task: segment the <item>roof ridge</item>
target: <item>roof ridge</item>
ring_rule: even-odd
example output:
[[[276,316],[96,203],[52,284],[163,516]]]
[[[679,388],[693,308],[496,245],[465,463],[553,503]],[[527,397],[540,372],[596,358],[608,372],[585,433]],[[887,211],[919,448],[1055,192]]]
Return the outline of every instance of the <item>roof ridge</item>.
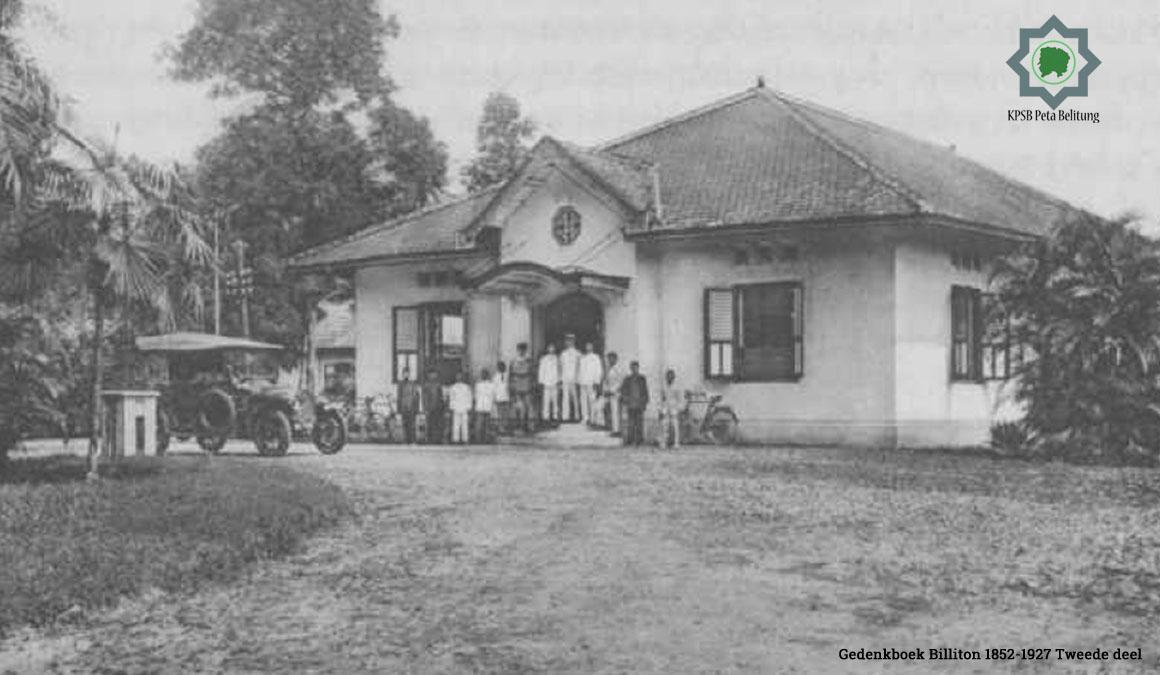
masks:
[[[674,125],[688,121],[726,107],[739,103],[755,96],[760,88],[750,88],[743,91],[673,116],[656,123],[638,129],[595,146],[593,150],[597,152],[607,152],[612,148],[647,135],[655,133]]]
[[[430,214],[483,196],[487,193],[497,191],[502,184],[498,184],[438,203],[419,208],[379,223],[375,223],[345,235],[316,245],[291,255],[288,260],[292,261],[307,255],[326,251],[343,244],[399,227],[419,218]]]
[[[874,164],[855,150],[842,143],[797,110],[793,101],[779,92],[764,89],[767,102],[776,102],[786,108],[792,118],[810,133],[868,173],[875,179],[906,200],[912,203],[918,212],[926,212],[928,208],[925,198],[920,193],[886,171]]]

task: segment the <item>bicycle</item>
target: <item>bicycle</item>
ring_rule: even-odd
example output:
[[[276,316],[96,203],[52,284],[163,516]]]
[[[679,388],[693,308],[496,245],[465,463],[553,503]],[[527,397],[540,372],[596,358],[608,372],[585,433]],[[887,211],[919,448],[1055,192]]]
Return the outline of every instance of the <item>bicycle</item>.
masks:
[[[690,443],[703,443],[707,441],[715,445],[728,445],[737,443],[739,420],[731,405],[721,405],[722,395],[709,395],[704,392],[687,392],[686,397],[686,407],[678,416],[683,439]]]

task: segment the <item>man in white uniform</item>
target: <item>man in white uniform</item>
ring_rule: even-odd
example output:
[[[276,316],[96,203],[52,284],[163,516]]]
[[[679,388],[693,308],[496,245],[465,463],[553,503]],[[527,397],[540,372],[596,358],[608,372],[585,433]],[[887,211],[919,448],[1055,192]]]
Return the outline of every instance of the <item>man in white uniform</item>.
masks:
[[[557,421],[560,417],[559,394],[558,388],[560,377],[559,361],[553,344],[548,344],[546,351],[539,361],[538,381],[542,389],[542,396],[541,413],[543,421]]]
[[[575,335],[569,334],[565,338],[565,347],[559,356],[560,379],[562,396],[561,403],[561,417],[567,421],[573,421],[578,418],[579,407],[578,402],[577,379],[581,353],[575,348]]]
[[[585,423],[594,423],[594,418],[599,417],[597,398],[597,389],[603,377],[603,364],[600,356],[594,352],[594,344],[586,343],[584,353],[580,358],[577,377],[580,393],[581,420]]]

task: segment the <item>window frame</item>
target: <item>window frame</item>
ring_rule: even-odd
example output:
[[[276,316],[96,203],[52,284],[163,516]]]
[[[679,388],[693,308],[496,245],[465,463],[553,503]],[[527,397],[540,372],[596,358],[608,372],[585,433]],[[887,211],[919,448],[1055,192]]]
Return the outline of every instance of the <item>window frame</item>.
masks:
[[[804,310],[805,298],[803,281],[798,280],[780,280],[740,284],[724,287],[708,287],[703,290],[703,377],[710,381],[747,383],[772,382],[799,382],[804,376]],[[741,355],[743,348],[743,295],[748,291],[762,287],[788,289],[791,294],[793,343],[791,349],[791,372],[787,374],[755,375],[745,372]],[[731,294],[731,314],[732,332],[730,340],[713,339],[710,330],[710,294],[724,292]],[[730,373],[713,372],[713,349],[723,350],[727,344],[730,349]]]
[[[950,380],[956,383],[984,383],[983,360],[984,325],[982,301],[983,293],[980,289],[970,286],[952,285],[950,297],[950,356],[949,360]],[[962,322],[966,322],[966,332],[962,336],[958,332],[958,327]],[[966,308],[967,316],[960,320],[960,307]]]
[[[392,383],[400,383],[399,355],[414,355],[416,368],[412,372],[412,381],[421,382],[431,367],[439,369],[444,362],[459,361],[461,368],[468,366],[469,323],[466,303],[457,301],[439,301],[392,307],[391,351],[392,359]],[[398,316],[400,311],[416,311],[418,349],[398,350]],[[457,343],[443,341],[442,331],[443,319],[449,316],[457,317],[461,323],[461,341]]]

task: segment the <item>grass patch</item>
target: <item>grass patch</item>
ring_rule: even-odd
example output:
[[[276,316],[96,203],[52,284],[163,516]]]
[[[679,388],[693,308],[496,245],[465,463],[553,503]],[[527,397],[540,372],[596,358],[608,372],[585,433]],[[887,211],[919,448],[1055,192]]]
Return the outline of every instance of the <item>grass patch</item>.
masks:
[[[41,625],[77,615],[84,610],[109,606],[119,599],[154,587],[168,592],[188,592],[206,583],[234,580],[249,562],[292,552],[308,534],[341,518],[350,511],[342,491],[326,482],[276,464],[226,458],[179,457],[131,460],[103,471],[107,479],[91,484],[83,480],[86,469],[83,457],[52,457],[12,461],[0,483],[0,635],[21,624]]]

